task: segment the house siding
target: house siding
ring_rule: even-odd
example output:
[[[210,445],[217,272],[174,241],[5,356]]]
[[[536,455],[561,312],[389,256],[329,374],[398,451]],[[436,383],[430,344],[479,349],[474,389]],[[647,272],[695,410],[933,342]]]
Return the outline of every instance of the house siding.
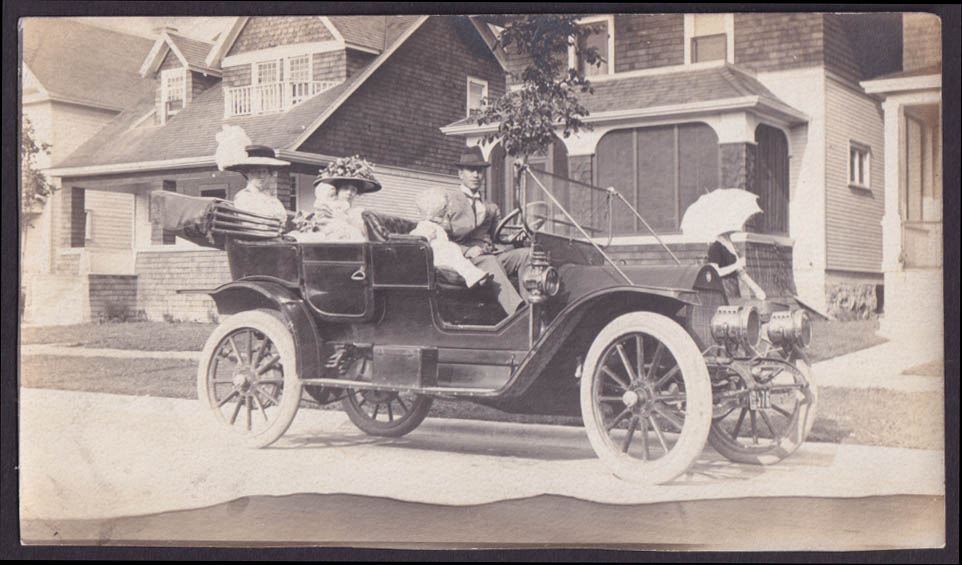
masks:
[[[856,82],[861,79],[861,71],[852,42],[853,35],[849,33],[843,24],[842,16],[834,14],[824,14],[824,64],[826,69],[830,70],[847,79]]]
[[[347,58],[344,50],[319,53],[315,53],[312,58],[313,80],[320,81],[341,81],[345,79],[347,75]]]
[[[226,88],[244,86],[249,86],[252,82],[252,73],[251,71],[252,65],[247,64],[225,67],[222,72],[223,86]]]
[[[188,288],[215,288],[231,280],[230,272],[225,251],[200,249],[188,251],[138,251],[136,262],[137,282],[137,309],[142,310],[149,320],[187,321],[211,322],[217,320],[215,304],[209,296],[194,294],[177,294],[176,290]]]
[[[489,96],[498,97],[504,93],[504,72],[491,53],[481,56],[470,50],[459,37],[449,19],[445,17],[431,17],[370,77],[350,97],[299,149],[305,151],[337,156],[359,154],[376,163],[448,174],[455,172],[453,166],[464,146],[463,139],[442,135],[440,128],[466,115],[466,81],[468,75],[488,80]]]
[[[194,99],[204,91],[218,83],[221,79],[217,77],[196,72],[190,72],[190,78],[189,93],[188,95],[190,100]]]
[[[803,13],[768,14],[753,13],[735,13],[734,18],[734,63],[756,72],[808,67],[822,64],[822,50],[824,31],[823,18],[822,14]]]
[[[615,16],[615,72],[623,72],[672,65],[684,64],[684,14],[633,14]]]
[[[137,275],[98,275],[90,274],[88,280],[88,294],[91,319],[95,320],[99,319],[106,320],[133,316],[137,309]]]
[[[230,50],[228,56],[245,52],[292,44],[333,40],[334,37],[318,17],[290,16],[262,16],[260,17],[251,17],[245,25]]]
[[[108,192],[87,189],[85,193],[85,208],[91,216],[91,231],[84,248],[108,250],[128,250],[132,248],[133,228],[133,196],[129,194]]]
[[[346,52],[346,78],[353,76],[361,71],[377,57],[376,55],[351,49],[347,49]]]
[[[826,268],[838,270],[880,272],[882,255],[882,235],[881,220],[884,210],[884,182],[883,115],[876,101],[830,76],[826,82],[825,132],[826,137],[825,174],[826,198]],[[849,141],[855,141],[871,147],[870,168],[871,190],[850,187],[848,183]]]

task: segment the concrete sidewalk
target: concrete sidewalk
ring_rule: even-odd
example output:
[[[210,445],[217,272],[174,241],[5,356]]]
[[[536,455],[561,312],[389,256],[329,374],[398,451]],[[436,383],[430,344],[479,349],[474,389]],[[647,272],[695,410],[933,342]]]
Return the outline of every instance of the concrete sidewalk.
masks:
[[[902,374],[906,370],[927,362],[942,359],[941,343],[923,347],[914,344],[908,348],[903,342],[890,341],[873,347],[814,364],[813,371],[820,386],[852,388],[880,388],[905,392],[920,391],[938,392],[944,390],[944,379],[937,377]],[[59,344],[21,344],[21,355],[45,355],[122,358],[126,359],[141,358],[199,360],[201,351],[145,351],[78,347]]]
[[[943,359],[942,343],[915,343],[907,344],[903,341],[890,341],[875,346],[814,364],[812,368],[820,386],[855,388],[880,388],[907,392],[920,391],[939,392],[944,391],[944,377],[903,374],[920,365]]]

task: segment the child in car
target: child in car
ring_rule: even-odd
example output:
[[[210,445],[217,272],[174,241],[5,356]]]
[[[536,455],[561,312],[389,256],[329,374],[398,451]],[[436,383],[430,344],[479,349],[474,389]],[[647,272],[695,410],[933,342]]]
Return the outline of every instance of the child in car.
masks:
[[[444,190],[440,188],[432,188],[422,192],[415,198],[415,205],[422,219],[410,233],[428,239],[433,251],[435,266],[452,270],[462,277],[469,288],[485,284],[492,279],[492,274],[485,271],[476,266],[462,254],[460,246],[450,241],[444,225],[447,221],[448,203],[447,196]]]

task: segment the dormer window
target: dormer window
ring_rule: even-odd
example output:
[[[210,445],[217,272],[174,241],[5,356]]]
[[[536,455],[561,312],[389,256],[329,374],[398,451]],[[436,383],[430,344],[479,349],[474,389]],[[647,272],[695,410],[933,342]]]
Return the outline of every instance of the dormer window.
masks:
[[[714,13],[707,14],[685,14],[685,63],[702,63],[714,61],[733,62],[734,38],[734,14]]]
[[[185,101],[186,75],[186,69],[181,68],[179,69],[170,69],[162,71],[161,76],[161,88],[162,120],[165,122],[170,117],[176,114],[184,107]]]
[[[572,46],[569,50],[569,66],[575,68],[587,77],[612,74],[614,70],[614,17],[610,15],[584,17],[578,20],[579,25],[590,27],[594,32],[580,38],[577,52]],[[580,55],[584,50],[594,48],[602,60],[600,66],[588,64]]]
[[[339,81],[324,81],[314,80],[313,71],[313,56],[309,53],[295,53],[282,57],[274,56],[246,63],[250,65],[251,80],[249,85],[225,88],[225,117],[283,112],[317,94],[337,85]]]

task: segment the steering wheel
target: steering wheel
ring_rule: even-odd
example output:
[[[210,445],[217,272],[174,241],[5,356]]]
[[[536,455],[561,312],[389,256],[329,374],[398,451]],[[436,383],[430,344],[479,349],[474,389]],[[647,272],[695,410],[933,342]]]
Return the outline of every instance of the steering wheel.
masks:
[[[524,222],[520,225],[508,225],[520,215],[521,208],[516,208],[498,222],[493,235],[494,240],[499,243],[515,245],[529,238],[547,222],[547,216],[543,214],[536,214],[530,213],[527,215],[530,222]],[[536,201],[526,204],[529,212],[536,209],[535,206],[542,206],[547,207],[547,203],[543,201]],[[506,235],[501,232],[508,232]]]

